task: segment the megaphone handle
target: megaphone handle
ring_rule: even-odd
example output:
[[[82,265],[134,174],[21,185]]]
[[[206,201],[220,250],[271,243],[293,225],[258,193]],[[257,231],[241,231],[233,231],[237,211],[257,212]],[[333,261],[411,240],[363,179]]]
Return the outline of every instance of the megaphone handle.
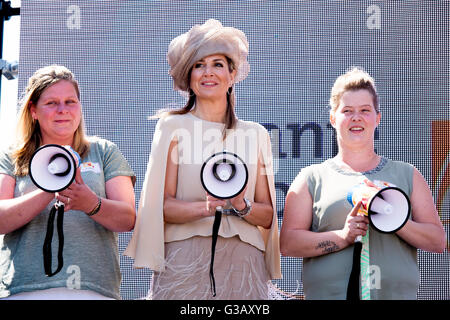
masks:
[[[216,295],[216,291],[214,273],[213,267],[214,265],[215,249],[218,236],[218,233],[221,221],[222,213],[220,210],[216,210],[215,215],[212,232],[212,243],[211,252],[210,273],[210,279],[212,294],[214,298]]]
[[[49,277],[51,277],[58,273],[63,267],[63,250],[64,242],[63,227],[64,209],[64,205],[61,201],[57,201],[50,211],[47,224],[47,229],[43,247],[44,268],[45,274]],[[52,250],[51,246],[53,237],[54,219],[57,211],[58,215],[57,216],[57,227],[59,244],[58,251],[58,264],[57,269],[53,272],[51,271],[52,263]]]
[[[347,290],[347,300],[360,300],[359,293],[360,281],[360,265],[362,246],[362,242],[355,240],[354,248],[353,253],[353,258],[351,274],[350,275]]]

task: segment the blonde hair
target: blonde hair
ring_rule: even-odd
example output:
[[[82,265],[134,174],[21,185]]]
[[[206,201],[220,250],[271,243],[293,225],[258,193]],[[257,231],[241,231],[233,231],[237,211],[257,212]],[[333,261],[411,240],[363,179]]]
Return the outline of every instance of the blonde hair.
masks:
[[[15,175],[20,176],[28,175],[29,163],[34,152],[42,144],[42,139],[39,122],[33,119],[30,108],[37,103],[42,93],[50,86],[62,80],[70,81],[76,90],[78,99],[80,99],[80,93],[78,83],[74,75],[70,70],[63,66],[55,65],[51,65],[39,69],[29,78],[27,87],[25,89],[20,104],[21,104],[16,129],[16,141],[13,147],[12,156],[15,168]],[[80,123],[75,133],[72,146],[74,150],[78,152],[81,158],[85,156],[89,149],[89,143],[85,134],[85,127],[82,113]]]
[[[331,109],[331,111],[335,111],[339,106],[339,102],[343,94],[348,91],[354,91],[363,89],[368,91],[372,94],[375,111],[379,114],[379,100],[376,88],[374,79],[366,72],[362,69],[357,67],[352,67],[349,71],[342,75],[337,78],[331,90],[331,94],[329,102]]]

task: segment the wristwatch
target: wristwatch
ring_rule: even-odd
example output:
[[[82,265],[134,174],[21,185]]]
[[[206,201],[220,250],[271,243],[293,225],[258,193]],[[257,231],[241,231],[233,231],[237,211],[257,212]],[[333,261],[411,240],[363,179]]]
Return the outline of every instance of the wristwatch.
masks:
[[[232,206],[232,208],[237,216],[241,217],[242,218],[250,214],[251,208],[252,208],[251,203],[248,199],[244,198],[245,205],[246,205],[244,209],[240,210],[238,210]]]

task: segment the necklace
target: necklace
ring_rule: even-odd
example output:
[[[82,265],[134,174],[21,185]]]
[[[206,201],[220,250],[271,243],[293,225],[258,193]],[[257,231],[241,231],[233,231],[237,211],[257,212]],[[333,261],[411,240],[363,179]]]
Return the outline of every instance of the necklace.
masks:
[[[383,157],[380,157],[380,161],[379,161],[378,165],[368,170],[356,171],[346,164],[341,161],[336,159],[336,158],[329,159],[332,168],[338,172],[339,172],[346,175],[365,175],[374,174],[382,170],[388,161],[388,159]]]
[[[341,159],[337,158],[338,157],[333,158],[333,161],[335,165],[344,171],[351,172],[366,172],[374,170],[381,164],[382,157],[379,156],[375,154],[371,159],[367,160],[362,164],[354,165],[350,165],[349,163],[345,162]]]

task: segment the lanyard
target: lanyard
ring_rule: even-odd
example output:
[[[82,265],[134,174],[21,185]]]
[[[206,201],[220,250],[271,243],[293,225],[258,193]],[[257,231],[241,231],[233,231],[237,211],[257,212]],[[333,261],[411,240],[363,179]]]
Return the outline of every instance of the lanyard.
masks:
[[[348,284],[347,293],[347,300],[359,300],[360,272],[360,260],[362,248],[362,243],[358,241],[354,243],[353,258],[352,268]]]
[[[355,242],[354,247],[352,268],[351,273],[349,279],[347,291],[347,300],[371,300],[370,289],[370,273],[369,266],[370,268],[369,241],[369,229],[368,229],[365,236],[361,237],[361,239]],[[360,293],[360,287],[361,289],[361,296]]]
[[[211,255],[210,272],[210,276],[211,288],[213,297],[217,296],[216,295],[216,290],[215,283],[214,272],[213,268],[214,264],[215,249],[218,236],[219,227],[221,222],[222,212],[216,209],[212,232],[212,240]]]
[[[44,266],[45,274],[49,277],[51,277],[58,273],[63,267],[63,252],[64,240],[63,229],[64,207],[64,203],[57,201],[50,211],[47,224],[47,229],[43,247],[43,254]],[[57,228],[59,244],[58,251],[58,265],[57,269],[53,272],[51,271],[52,265],[52,243],[54,224],[55,216],[57,212]]]

